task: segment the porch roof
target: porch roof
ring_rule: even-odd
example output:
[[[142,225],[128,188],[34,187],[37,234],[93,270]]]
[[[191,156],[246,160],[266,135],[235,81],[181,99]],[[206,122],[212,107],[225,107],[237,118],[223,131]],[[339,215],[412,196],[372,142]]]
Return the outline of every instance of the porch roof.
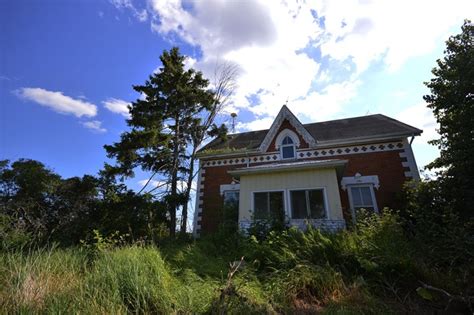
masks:
[[[300,161],[267,164],[236,169],[228,171],[229,174],[236,177],[240,177],[241,175],[260,174],[276,172],[288,172],[300,170],[322,168],[320,169],[335,168],[339,177],[340,177],[346,164],[347,164],[348,160],[340,159],[330,159],[326,160]]]

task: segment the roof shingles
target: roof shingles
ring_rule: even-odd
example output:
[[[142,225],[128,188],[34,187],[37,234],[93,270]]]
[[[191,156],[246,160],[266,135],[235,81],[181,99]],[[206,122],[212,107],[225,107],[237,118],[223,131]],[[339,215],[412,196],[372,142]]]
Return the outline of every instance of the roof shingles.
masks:
[[[422,133],[422,130],[416,128],[389,117],[379,114],[336,120],[306,124],[303,125],[310,134],[315,138],[317,143],[324,143],[350,141],[352,139],[398,136],[418,135]],[[214,139],[199,151],[228,149],[235,150],[256,150],[265,137],[269,129],[228,135],[227,141],[223,141],[219,139]]]

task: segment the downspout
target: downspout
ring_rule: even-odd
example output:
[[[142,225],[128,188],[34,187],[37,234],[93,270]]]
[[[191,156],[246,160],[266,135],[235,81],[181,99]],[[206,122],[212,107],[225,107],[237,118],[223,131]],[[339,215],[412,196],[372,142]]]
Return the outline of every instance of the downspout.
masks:
[[[415,136],[413,133],[410,141],[409,143],[411,147],[412,145],[412,144],[415,138]]]

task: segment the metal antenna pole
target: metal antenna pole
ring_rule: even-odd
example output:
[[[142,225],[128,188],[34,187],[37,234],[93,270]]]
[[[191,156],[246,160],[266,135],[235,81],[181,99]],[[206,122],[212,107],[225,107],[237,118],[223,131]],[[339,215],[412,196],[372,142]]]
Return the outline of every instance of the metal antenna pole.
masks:
[[[235,119],[237,116],[237,114],[235,113],[231,113],[232,123],[232,133],[235,133]]]

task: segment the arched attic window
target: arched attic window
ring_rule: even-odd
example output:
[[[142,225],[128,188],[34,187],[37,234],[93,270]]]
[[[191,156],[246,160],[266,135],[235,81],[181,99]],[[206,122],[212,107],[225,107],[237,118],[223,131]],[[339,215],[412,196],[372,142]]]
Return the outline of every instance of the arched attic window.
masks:
[[[276,149],[280,151],[280,155],[281,159],[293,159],[297,158],[296,152],[296,148],[300,146],[299,138],[297,134],[291,130],[287,129],[281,131],[277,137],[275,143]]]
[[[289,136],[286,136],[283,140],[280,147],[282,160],[283,159],[290,159],[295,158],[296,152],[295,153],[296,150],[294,142]]]

